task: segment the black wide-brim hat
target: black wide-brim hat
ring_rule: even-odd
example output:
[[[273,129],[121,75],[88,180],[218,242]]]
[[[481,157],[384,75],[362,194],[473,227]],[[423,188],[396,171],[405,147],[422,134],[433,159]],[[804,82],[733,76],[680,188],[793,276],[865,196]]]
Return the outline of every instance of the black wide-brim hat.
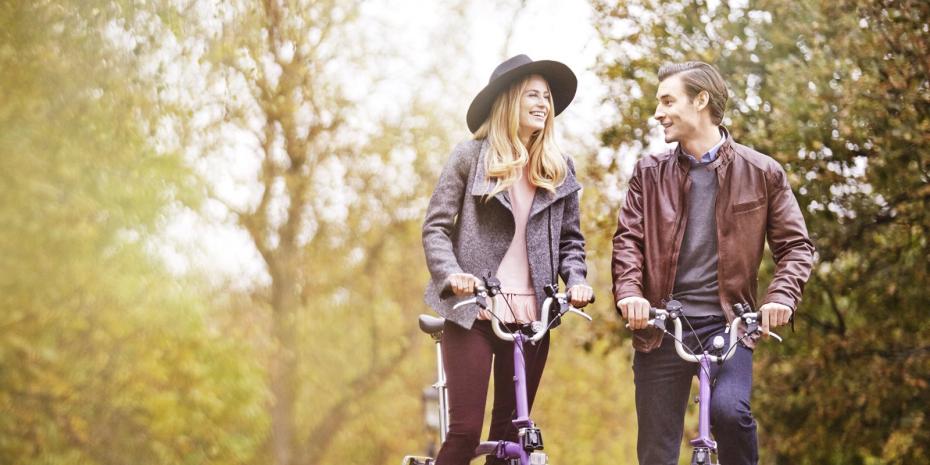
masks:
[[[476,132],[488,117],[494,102],[500,92],[507,89],[512,83],[525,76],[535,74],[543,76],[548,83],[554,106],[554,116],[558,115],[570,104],[574,97],[577,89],[577,78],[570,68],[564,64],[556,61],[546,60],[534,61],[525,55],[520,54],[505,61],[496,67],[492,73],[488,83],[477,95],[470,104],[467,114],[467,122],[469,129],[472,133]]]

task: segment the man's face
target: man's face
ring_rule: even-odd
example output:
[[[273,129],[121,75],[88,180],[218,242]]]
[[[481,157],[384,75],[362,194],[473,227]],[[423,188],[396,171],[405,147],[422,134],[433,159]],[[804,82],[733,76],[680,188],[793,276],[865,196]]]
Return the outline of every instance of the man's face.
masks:
[[[707,105],[701,105],[704,95],[700,94],[693,101],[687,96],[684,85],[679,74],[667,78],[660,83],[656,95],[658,102],[654,117],[664,128],[664,134],[666,143],[688,140],[696,136],[701,119],[699,107]]]

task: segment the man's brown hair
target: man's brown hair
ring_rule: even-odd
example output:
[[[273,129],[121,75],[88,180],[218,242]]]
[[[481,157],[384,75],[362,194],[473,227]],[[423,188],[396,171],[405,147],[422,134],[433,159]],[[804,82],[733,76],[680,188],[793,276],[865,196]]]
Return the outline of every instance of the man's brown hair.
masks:
[[[713,65],[698,61],[689,61],[689,62],[665,64],[660,67],[658,74],[660,82],[674,75],[681,74],[681,79],[685,87],[686,93],[691,101],[703,91],[709,93],[708,106],[714,124],[718,125],[722,122],[728,98],[728,92],[726,84],[719,72]]]

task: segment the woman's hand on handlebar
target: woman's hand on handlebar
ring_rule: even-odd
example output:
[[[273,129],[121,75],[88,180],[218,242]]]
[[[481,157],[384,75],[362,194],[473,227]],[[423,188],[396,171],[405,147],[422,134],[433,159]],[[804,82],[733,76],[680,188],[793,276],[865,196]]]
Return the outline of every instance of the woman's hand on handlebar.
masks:
[[[457,296],[467,296],[474,295],[475,291],[475,287],[481,283],[480,279],[469,273],[453,273],[448,276],[447,280],[452,291]]]
[[[648,327],[649,313],[651,306],[649,301],[641,297],[635,296],[631,296],[622,299],[617,302],[617,306],[620,311],[623,318],[628,320],[630,329],[636,330]]]
[[[568,291],[568,295],[571,306],[579,309],[584,307],[589,303],[593,302],[594,291],[589,285],[579,284],[571,287]]]

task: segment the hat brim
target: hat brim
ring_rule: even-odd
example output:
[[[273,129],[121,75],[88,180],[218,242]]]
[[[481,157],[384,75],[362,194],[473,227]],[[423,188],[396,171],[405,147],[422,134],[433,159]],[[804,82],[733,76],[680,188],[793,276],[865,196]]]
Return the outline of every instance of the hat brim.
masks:
[[[480,91],[470,104],[466,117],[469,130],[473,133],[477,131],[487,118],[494,102],[500,92],[508,87],[515,81],[527,75],[538,74],[544,77],[548,83],[554,106],[554,116],[558,115],[570,104],[574,97],[577,89],[577,79],[574,73],[564,64],[556,61],[546,60],[539,60],[517,67],[497,77]]]

